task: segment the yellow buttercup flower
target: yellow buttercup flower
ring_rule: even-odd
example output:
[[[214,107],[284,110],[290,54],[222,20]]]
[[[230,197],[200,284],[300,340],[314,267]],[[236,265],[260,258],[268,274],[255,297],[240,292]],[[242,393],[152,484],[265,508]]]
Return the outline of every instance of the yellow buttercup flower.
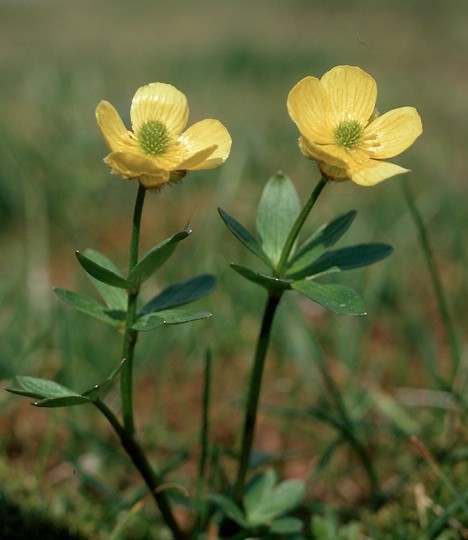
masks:
[[[399,154],[408,148],[422,132],[422,123],[419,115],[414,107],[402,107],[378,116],[375,111],[377,88],[375,80],[358,67],[346,66],[337,66],[326,73],[320,80],[311,76],[305,78],[295,85],[289,94],[287,102],[288,112],[300,131],[299,146],[306,156],[318,162],[324,176],[337,180],[351,179],[355,183],[365,186],[371,186],[391,177],[409,171],[400,166],[384,161]]]
[[[226,128],[218,120],[208,119],[196,123],[184,131],[188,118],[189,111],[186,96],[170,84],[156,82],[139,88],[133,98],[130,111],[132,131],[127,130],[115,108],[108,101],[101,101],[96,109],[97,122],[104,138],[111,152],[104,160],[116,174],[129,179],[137,179],[146,188],[158,188],[169,182],[180,180],[188,170],[198,170],[214,168],[220,165],[228,158],[231,147],[231,138]]]

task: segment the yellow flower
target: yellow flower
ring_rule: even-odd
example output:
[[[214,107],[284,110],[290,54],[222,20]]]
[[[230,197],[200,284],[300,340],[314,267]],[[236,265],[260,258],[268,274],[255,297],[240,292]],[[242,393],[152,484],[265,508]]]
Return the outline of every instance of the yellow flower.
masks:
[[[288,112],[300,131],[299,146],[306,156],[318,162],[322,173],[327,177],[337,180],[351,179],[355,183],[365,186],[371,186],[391,177],[409,171],[399,166],[383,161],[399,154],[408,148],[422,132],[421,118],[413,107],[401,107],[378,117],[375,111],[377,92],[376,82],[373,78],[358,67],[346,66],[337,66],[325,74],[320,80],[311,76],[305,78],[295,85],[289,94],[287,102]]]
[[[139,88],[133,98],[130,111],[132,131],[127,130],[115,108],[108,102],[102,100],[96,108],[97,123],[111,152],[104,160],[116,174],[129,179],[138,179],[145,188],[157,188],[169,182],[180,180],[188,170],[198,170],[214,168],[220,165],[228,158],[231,147],[231,138],[225,127],[218,120],[208,119],[196,123],[184,131],[188,118],[189,111],[186,96],[170,84],[156,82]]]

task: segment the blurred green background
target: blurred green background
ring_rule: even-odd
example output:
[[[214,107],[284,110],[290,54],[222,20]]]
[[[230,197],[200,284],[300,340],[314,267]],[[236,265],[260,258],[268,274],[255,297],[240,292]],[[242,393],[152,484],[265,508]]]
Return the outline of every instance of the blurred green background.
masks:
[[[74,257],[74,249],[97,248],[125,269],[135,185],[110,175],[102,160],[107,151],[95,123],[94,110],[101,98],[110,101],[128,123],[130,101],[137,87],[153,81],[169,82],[187,94],[191,111],[190,123],[210,116],[222,120],[233,136],[233,150],[227,164],[216,170],[191,174],[181,183],[146,198],[142,244],[143,249],[190,224],[194,232],[144,293],[149,295],[173,282],[205,271],[218,275],[219,290],[199,304],[214,311],[214,319],[142,337],[138,352],[142,384],[148,383],[152,409],[147,411],[168,446],[189,443],[176,429],[187,420],[187,400],[198,400],[198,379],[204,350],[210,345],[215,354],[216,419],[221,423],[231,413],[244,388],[243,376],[256,333],[263,295],[229,269],[228,262],[248,263],[252,259],[235,244],[216,213],[218,205],[247,225],[253,225],[256,205],[265,181],[280,168],[292,178],[304,199],[319,178],[314,165],[299,154],[297,132],[286,111],[286,94],[305,75],[318,76],[338,64],[358,65],[377,79],[379,112],[407,105],[416,106],[423,120],[424,133],[413,147],[393,161],[414,171],[409,178],[433,244],[460,340],[466,339],[466,265],[468,174],[466,151],[468,136],[468,7],[466,0],[342,0],[174,1],[136,0],[0,0],[0,261],[2,276],[0,283],[0,388],[8,387],[14,374],[50,377],[82,390],[107,375],[117,361],[121,345],[112,331],[59,304],[51,290],[53,286],[91,291]],[[338,380],[349,390],[363,385],[380,392],[405,387],[437,389],[437,378],[448,378],[451,371],[448,346],[415,230],[405,204],[398,177],[370,190],[348,183],[329,186],[311,217],[309,228],[353,208],[360,212],[344,243],[376,241],[391,243],[396,249],[389,261],[336,279],[355,288],[363,295],[370,316],[363,319],[339,318],[309,304],[298,306],[292,297],[280,312],[275,337],[275,370],[295,389],[307,386],[312,397],[318,392],[310,348],[310,327],[314,327]],[[58,424],[71,417],[69,413],[48,415],[1,391],[2,450],[40,484],[54,454],[42,437],[44,429],[54,441],[57,427],[50,432],[49,419]],[[73,410],[75,440],[55,460],[77,460],[88,424]],[[281,392],[272,378],[265,397]],[[44,458],[40,475],[35,460],[39,451]],[[0,471],[8,477],[8,461],[3,462]],[[163,386],[175,385],[176,398]],[[193,424],[189,436],[196,437]]]

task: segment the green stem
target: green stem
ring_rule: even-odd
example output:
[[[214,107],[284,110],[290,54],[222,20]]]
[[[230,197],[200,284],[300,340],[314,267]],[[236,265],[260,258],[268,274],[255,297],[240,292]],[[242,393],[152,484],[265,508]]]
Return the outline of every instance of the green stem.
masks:
[[[252,449],[255,430],[258,406],[265,360],[269,342],[273,320],[283,292],[269,291],[267,302],[265,308],[261,327],[256,347],[246,403],[244,422],[243,426],[238,470],[234,492],[234,500],[241,506]],[[304,223],[328,180],[322,177],[310,196],[293,225],[286,240],[277,268],[277,274],[281,276],[285,271],[289,256]]]
[[[402,188],[410,212],[418,231],[420,239],[420,243],[423,250],[438,304],[439,311],[444,325],[451,351],[453,376],[455,375],[459,366],[460,360],[460,352],[455,329],[450,316],[448,305],[430,242],[426,229],[413,197],[407,178],[403,176],[402,181]]]
[[[316,201],[321,193],[327,182],[326,178],[322,177],[315,188],[301,211],[289,233],[282,252],[277,268],[278,275],[282,275],[286,269],[288,259],[297,237],[303,225]]]
[[[188,540],[187,535],[181,530],[172,513],[170,505],[162,484],[145,455],[141,447],[134,438],[132,434],[123,427],[110,409],[99,399],[94,402],[97,407],[107,419],[119,437],[122,445],[131,459],[133,463],[142,476],[154,499],[161,513],[166,524],[171,531],[175,540]]]
[[[282,292],[269,292],[268,300],[266,304],[261,328],[256,348],[253,367],[251,375],[246,405],[244,422],[242,434],[241,448],[239,466],[234,494],[234,498],[237,503],[241,505],[248,470],[252,447],[255,429],[258,405],[261,387],[263,370],[271,332],[272,325],[275,313],[280,301]]]
[[[133,401],[132,395],[133,377],[133,357],[138,334],[132,327],[135,321],[139,289],[128,289],[128,294],[127,315],[123,340],[123,345],[122,358],[127,359],[122,369],[121,376],[121,390],[122,412],[125,429],[130,434],[134,434]],[[129,258],[129,274],[136,265],[138,261],[139,240],[141,220],[142,213],[146,191],[144,187],[139,184],[134,210],[132,225],[132,229]]]

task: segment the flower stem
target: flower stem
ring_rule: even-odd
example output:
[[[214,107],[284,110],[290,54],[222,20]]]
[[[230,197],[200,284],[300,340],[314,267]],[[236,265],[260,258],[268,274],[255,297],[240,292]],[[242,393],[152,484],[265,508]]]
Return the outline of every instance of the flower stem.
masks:
[[[456,332],[450,316],[448,305],[435,259],[428,235],[424,224],[418,209],[415,203],[413,195],[406,177],[402,178],[402,189],[411,215],[417,228],[419,234],[421,246],[423,250],[438,304],[439,311],[445,328],[451,352],[452,364],[452,372],[454,376],[458,369],[460,361],[460,352]]]
[[[121,376],[121,390],[122,412],[125,429],[129,434],[134,434],[133,401],[132,396],[133,374],[133,357],[138,333],[132,327],[135,321],[138,293],[139,289],[128,289],[128,294],[127,315],[123,340],[123,345],[122,358],[126,359],[126,362],[122,369]],[[132,229],[129,258],[129,274],[136,265],[138,261],[139,240],[141,219],[146,190],[143,186],[139,185],[138,191],[135,204],[132,225]]]
[[[250,381],[246,405],[244,422],[242,434],[241,450],[238,470],[234,494],[234,498],[237,503],[241,505],[253,442],[263,371],[273,321],[276,310],[280,301],[282,292],[269,292],[268,300],[265,307],[262,324],[256,347],[253,366]]]
[[[140,473],[149,489],[161,513],[166,524],[170,529],[175,540],[187,540],[188,538],[185,533],[181,530],[172,513],[169,502],[162,485],[157,475],[150,464],[142,449],[133,436],[133,434],[129,432],[123,427],[110,409],[102,401],[98,399],[94,403],[107,419],[119,437],[123,447]]]
[[[321,193],[327,182],[326,178],[322,177],[313,191],[297,218],[290,231],[285,243],[277,268],[278,275],[282,275],[286,269],[289,256],[297,237],[303,225],[316,201]]]
[[[234,491],[234,500],[241,506],[251,454],[255,430],[258,406],[265,360],[269,342],[273,320],[283,292],[270,290],[265,308],[261,327],[256,347],[246,403],[238,471]],[[285,243],[277,268],[277,274],[281,276],[285,270],[290,253],[304,223],[327,182],[326,178],[322,177],[306,202],[290,231]]]

